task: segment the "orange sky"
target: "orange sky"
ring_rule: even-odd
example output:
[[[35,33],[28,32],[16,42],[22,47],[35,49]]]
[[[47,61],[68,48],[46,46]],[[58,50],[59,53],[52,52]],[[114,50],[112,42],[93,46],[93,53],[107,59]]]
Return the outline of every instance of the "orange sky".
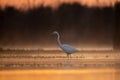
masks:
[[[101,7],[106,6],[114,6],[115,2],[116,1],[120,1],[120,0],[0,0],[0,5],[3,9],[6,5],[15,6],[17,8],[19,8],[26,9],[30,7],[31,8],[36,7],[41,4],[45,6],[50,6],[55,8],[57,6],[61,3],[66,2],[64,3],[68,3],[77,2],[83,5],[92,6],[103,6]]]

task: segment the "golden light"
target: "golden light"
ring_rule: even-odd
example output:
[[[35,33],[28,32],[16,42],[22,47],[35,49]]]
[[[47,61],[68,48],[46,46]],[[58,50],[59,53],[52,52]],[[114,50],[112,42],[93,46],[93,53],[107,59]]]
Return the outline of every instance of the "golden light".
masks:
[[[103,79],[108,80],[115,80],[116,78],[115,79],[115,74],[116,70],[114,69],[87,69],[83,70],[85,69],[81,69],[79,70],[18,70],[10,71],[12,70],[8,71],[0,71],[0,80],[50,80],[48,79],[55,80],[78,80],[76,79],[85,80],[105,80]]]
[[[62,3],[70,3],[77,2],[81,4],[82,5],[87,5],[88,7],[95,6],[103,7],[104,6],[114,6],[115,2],[120,0],[0,0],[0,7],[4,8],[6,6],[13,6],[17,8],[18,9],[25,9],[37,7],[41,5],[46,6],[50,6],[54,8],[55,8],[61,4]]]

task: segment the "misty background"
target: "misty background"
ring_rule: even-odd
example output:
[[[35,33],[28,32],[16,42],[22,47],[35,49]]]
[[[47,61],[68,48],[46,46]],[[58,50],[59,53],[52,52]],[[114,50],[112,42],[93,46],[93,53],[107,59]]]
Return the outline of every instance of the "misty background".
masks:
[[[42,6],[42,5],[36,8],[27,10],[28,11],[22,11],[18,10],[14,7],[8,6],[4,9],[0,8],[0,47],[5,48],[13,48],[20,47],[24,48],[28,47],[32,48],[36,47],[37,48],[52,47],[56,47],[57,45],[56,36],[51,34],[53,31],[57,31],[60,33],[61,37],[63,43],[71,44],[72,45],[80,48],[89,47],[106,47],[119,49],[120,43],[120,38],[119,40],[120,32],[120,22],[119,24],[120,19],[119,15],[120,7],[120,3],[116,3],[115,7],[102,7],[104,8],[96,7],[91,7],[83,6],[77,3],[70,4],[66,3],[62,3],[57,9],[53,9],[50,7],[46,7]]]

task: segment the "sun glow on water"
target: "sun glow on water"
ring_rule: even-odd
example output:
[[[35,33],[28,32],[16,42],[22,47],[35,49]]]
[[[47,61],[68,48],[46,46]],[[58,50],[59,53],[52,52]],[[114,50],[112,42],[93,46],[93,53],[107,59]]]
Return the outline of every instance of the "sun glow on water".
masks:
[[[115,74],[116,70],[114,69],[82,69],[78,70],[15,70],[11,71],[13,70],[7,71],[0,71],[0,80],[9,80],[7,79],[12,80],[50,80],[48,79],[57,80],[62,80],[60,79],[64,80],[68,79],[69,80],[78,80],[76,79],[85,80],[105,80],[103,79],[108,80],[115,80]]]

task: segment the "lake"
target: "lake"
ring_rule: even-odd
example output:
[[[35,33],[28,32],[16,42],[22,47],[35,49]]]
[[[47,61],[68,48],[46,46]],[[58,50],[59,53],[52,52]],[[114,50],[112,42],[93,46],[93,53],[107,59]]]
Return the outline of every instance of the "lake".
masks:
[[[34,51],[14,50],[16,51],[10,50],[6,50],[8,51],[0,51],[0,80],[120,80],[120,56],[119,52],[107,51],[82,51],[78,53],[72,54],[71,58],[68,58],[65,53],[64,53],[60,51],[41,51],[32,50]]]

